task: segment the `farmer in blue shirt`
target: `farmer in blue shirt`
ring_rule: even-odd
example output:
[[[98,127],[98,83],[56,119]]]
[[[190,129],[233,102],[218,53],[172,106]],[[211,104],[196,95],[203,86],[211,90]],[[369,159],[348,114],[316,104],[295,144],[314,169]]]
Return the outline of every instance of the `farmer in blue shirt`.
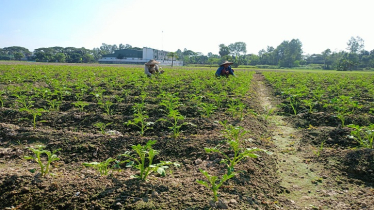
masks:
[[[225,62],[221,64],[219,68],[217,70],[215,74],[217,77],[224,76],[229,77],[230,74],[236,77],[234,73],[234,71],[231,67],[230,65],[234,63],[226,61]]]

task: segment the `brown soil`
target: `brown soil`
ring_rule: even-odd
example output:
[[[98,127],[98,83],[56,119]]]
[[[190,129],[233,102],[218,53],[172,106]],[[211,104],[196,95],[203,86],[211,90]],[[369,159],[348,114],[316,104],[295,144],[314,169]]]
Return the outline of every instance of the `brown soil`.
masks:
[[[174,140],[163,128],[168,127],[161,123],[157,125],[159,129],[149,130],[144,136],[140,136],[134,127],[109,135],[100,134],[96,128],[85,127],[85,122],[90,124],[98,119],[105,122],[112,122],[103,114],[94,114],[96,110],[90,110],[90,114],[85,114],[66,108],[66,112],[54,112],[33,130],[28,120],[20,121],[14,120],[28,118],[24,113],[19,113],[7,108],[1,108],[0,139],[0,209],[208,209],[217,208],[240,209],[374,209],[373,170],[373,150],[354,150],[341,146],[334,146],[340,142],[346,142],[346,131],[333,127],[321,127],[310,129],[299,129],[291,122],[305,120],[302,116],[282,117],[270,112],[278,103],[267,83],[259,72],[254,77],[251,89],[252,95],[248,102],[258,115],[248,114],[243,121],[234,120],[227,114],[219,113],[209,118],[194,117],[194,110],[181,110],[196,127],[187,125],[182,128],[182,135]],[[243,160],[235,169],[241,173],[227,182],[220,188],[220,202],[215,204],[211,202],[212,196],[209,190],[195,181],[207,179],[198,171],[202,169],[221,177],[227,169],[220,163],[221,155],[205,153],[204,147],[213,147],[224,139],[221,133],[222,127],[217,121],[229,120],[235,124],[251,131],[247,138],[246,147],[257,147],[273,151],[273,156],[260,152],[261,158]],[[114,170],[107,176],[100,176],[97,171],[83,166],[82,162],[103,161],[110,157],[114,158],[128,150],[135,144],[144,144],[149,140],[158,140],[153,148],[160,152],[155,161],[167,160],[179,162],[181,166],[167,171],[167,177],[161,177],[153,173],[145,183],[130,177],[138,172],[129,168]],[[27,148],[37,144],[45,144],[48,150],[63,148],[57,153],[61,160],[53,163],[52,174],[41,178],[37,163],[23,159],[24,155],[32,155]],[[125,123],[128,119],[124,113],[129,113],[131,106],[124,104],[112,118]],[[111,128],[118,131],[124,124],[114,124]],[[317,156],[319,146],[323,140],[326,144]]]

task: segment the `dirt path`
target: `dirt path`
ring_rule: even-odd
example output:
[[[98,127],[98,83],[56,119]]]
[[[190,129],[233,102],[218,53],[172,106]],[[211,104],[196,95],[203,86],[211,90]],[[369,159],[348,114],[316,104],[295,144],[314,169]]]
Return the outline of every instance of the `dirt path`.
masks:
[[[276,104],[272,101],[272,97],[267,86],[264,83],[264,78],[262,74],[255,74],[255,80],[258,84],[258,92],[262,106],[266,113],[273,111],[274,115],[269,114],[268,119],[272,125],[273,141],[276,147],[275,155],[277,156],[278,164],[278,176],[281,182],[281,186],[284,190],[279,199],[279,209],[351,209],[344,201],[343,193],[344,195],[348,190],[329,188],[335,182],[336,177],[332,176],[325,168],[323,163],[308,161],[310,157],[316,157],[319,148],[308,145],[301,146],[301,132],[296,128],[286,122],[284,116],[276,115]]]

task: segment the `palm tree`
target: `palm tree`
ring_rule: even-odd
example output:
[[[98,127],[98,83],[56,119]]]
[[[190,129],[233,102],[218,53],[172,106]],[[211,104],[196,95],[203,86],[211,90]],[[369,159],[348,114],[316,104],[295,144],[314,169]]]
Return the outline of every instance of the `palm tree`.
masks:
[[[172,63],[171,67],[173,67],[173,64],[174,56],[177,60],[178,56],[176,52],[169,52],[167,55],[167,56],[172,58]]]

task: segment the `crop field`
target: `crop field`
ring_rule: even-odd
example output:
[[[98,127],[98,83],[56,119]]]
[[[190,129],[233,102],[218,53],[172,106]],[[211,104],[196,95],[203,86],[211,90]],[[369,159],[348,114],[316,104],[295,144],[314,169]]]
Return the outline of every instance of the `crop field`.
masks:
[[[237,77],[219,78],[214,77],[215,68],[164,68],[165,74],[149,78],[145,75],[143,66],[117,65],[69,65],[0,63],[0,209],[215,209],[298,209],[287,194],[298,190],[285,187],[282,183],[283,175],[279,173],[280,152],[290,155],[300,155],[302,162],[320,172],[321,179],[310,180],[317,189],[310,189],[313,198],[324,197],[308,201],[308,209],[333,209],[340,205],[341,209],[351,209],[370,208],[374,201],[374,154],[373,150],[374,128],[374,74],[365,73],[310,72],[235,70]],[[276,117],[281,117],[288,125],[296,130],[287,149],[280,150],[274,135],[280,123]],[[326,188],[335,189],[334,199],[328,200]],[[272,106],[264,106],[264,93],[271,101]]]

